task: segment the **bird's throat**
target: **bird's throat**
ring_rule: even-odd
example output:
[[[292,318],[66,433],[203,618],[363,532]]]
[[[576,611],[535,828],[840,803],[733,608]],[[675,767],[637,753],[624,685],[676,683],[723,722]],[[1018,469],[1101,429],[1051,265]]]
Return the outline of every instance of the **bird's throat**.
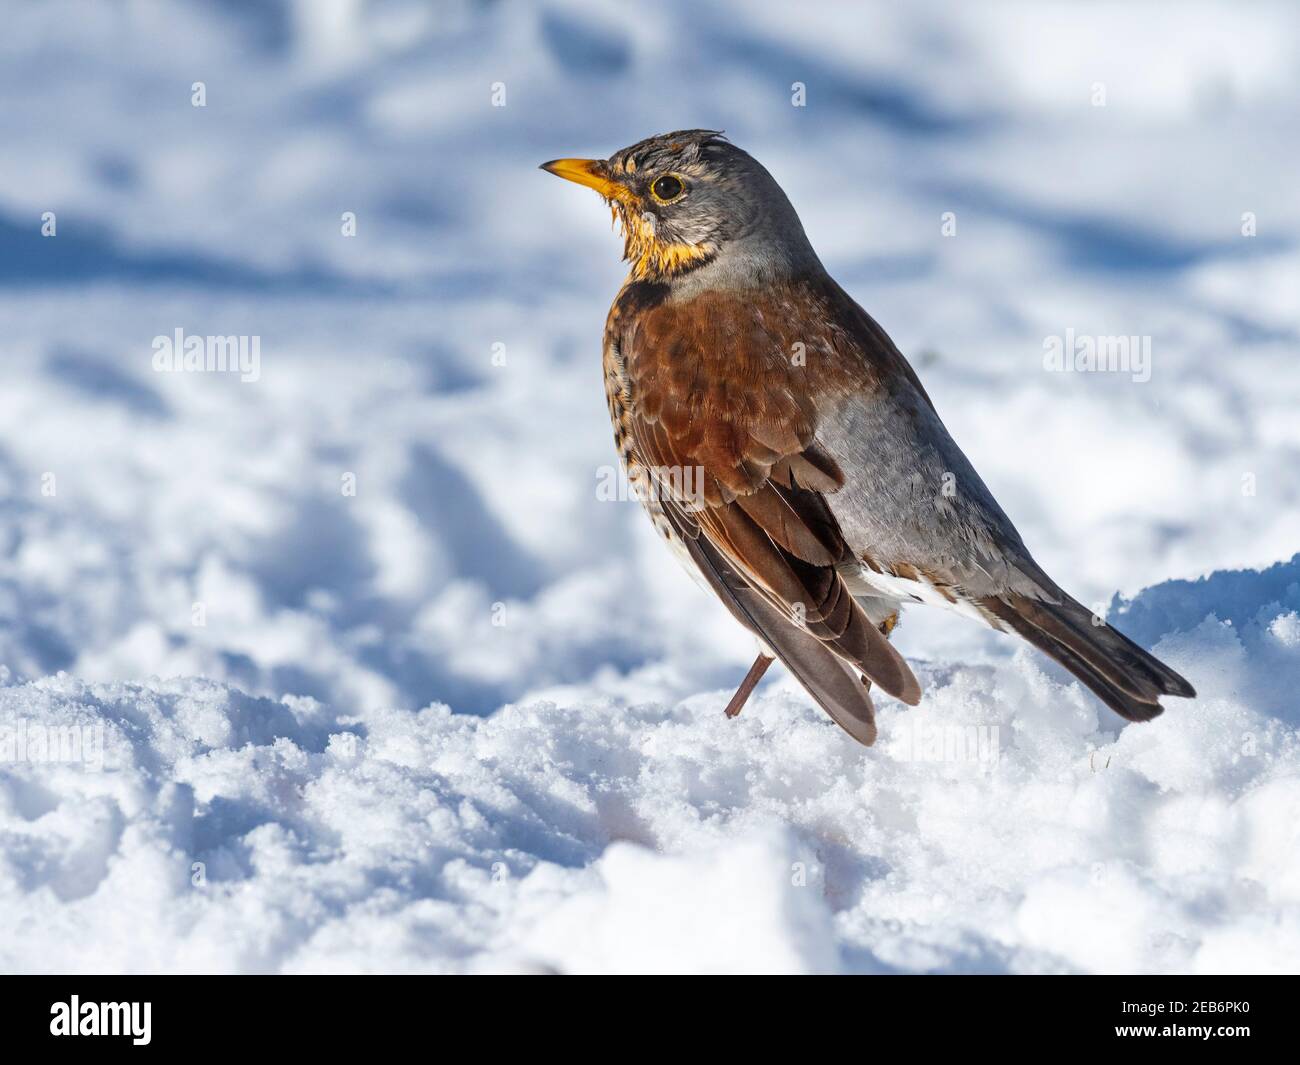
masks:
[[[717,250],[708,243],[692,244],[662,240],[657,233],[654,218],[616,202],[611,205],[614,217],[622,227],[625,242],[624,259],[631,265],[631,279],[636,280],[660,280],[677,276],[693,268],[703,265],[715,256]]]

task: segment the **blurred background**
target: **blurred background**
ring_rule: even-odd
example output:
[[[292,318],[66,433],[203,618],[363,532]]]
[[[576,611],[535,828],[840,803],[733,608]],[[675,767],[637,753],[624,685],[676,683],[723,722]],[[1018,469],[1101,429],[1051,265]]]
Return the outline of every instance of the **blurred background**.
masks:
[[[8,2],[0,46],[0,375],[0,658],[9,684],[63,670],[91,681],[203,674],[260,695],[311,695],[339,709],[445,703],[472,714],[534,696],[669,700],[735,683],[750,643],[671,563],[635,504],[597,498],[614,460],[599,367],[602,320],[625,271],[606,211],[592,194],[538,172],[538,162],[563,155],[603,156],[654,133],[693,126],[720,129],[766,164],[791,197],[830,272],[879,320],[917,367],[945,420],[1049,572],[1086,602],[1105,604],[1162,580],[1287,559],[1300,541],[1300,380],[1295,361],[1300,314],[1300,10],[1289,4],[1124,3],[852,4],[355,0]],[[1151,337],[1151,378],[1043,371],[1044,341],[1067,333]],[[260,375],[154,372],[152,341],[184,334],[260,337]],[[899,630],[903,651],[925,660],[1007,656],[1011,643],[964,623],[917,616]]]

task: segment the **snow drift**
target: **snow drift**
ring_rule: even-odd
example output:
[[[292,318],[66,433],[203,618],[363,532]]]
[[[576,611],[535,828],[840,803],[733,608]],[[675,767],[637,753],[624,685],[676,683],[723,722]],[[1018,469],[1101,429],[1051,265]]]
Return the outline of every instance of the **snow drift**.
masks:
[[[793,689],[768,690],[734,723],[722,718],[723,690],[669,705],[529,702],[477,719],[438,705],[341,715],[307,697],[268,702],[215,682],[190,679],[90,685],[63,675],[0,689],[0,736],[42,728],[102,735],[102,760],[13,762],[0,781],[0,901],[12,931],[0,952],[5,970],[394,971],[1283,971],[1300,958],[1300,710],[1300,555],[1285,565],[1157,586],[1121,607],[1118,620],[1166,629],[1155,648],[1192,678],[1202,694],[1146,726],[1124,726],[1077,685],[1058,680],[1027,650],[1004,664],[926,670],[927,698],[916,711],[885,701],[880,747],[864,752]]]

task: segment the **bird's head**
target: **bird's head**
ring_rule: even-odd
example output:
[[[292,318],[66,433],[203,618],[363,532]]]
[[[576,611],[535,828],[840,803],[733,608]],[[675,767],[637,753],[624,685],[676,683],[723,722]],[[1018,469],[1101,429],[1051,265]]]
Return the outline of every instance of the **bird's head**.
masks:
[[[636,280],[665,280],[678,277],[717,260],[745,268],[745,272],[768,273],[815,260],[797,216],[779,185],[757,161],[715,131],[691,130],[658,135],[616,152],[609,159],[559,159],[541,165],[543,170],[594,189],[607,201],[625,236],[624,255]]]

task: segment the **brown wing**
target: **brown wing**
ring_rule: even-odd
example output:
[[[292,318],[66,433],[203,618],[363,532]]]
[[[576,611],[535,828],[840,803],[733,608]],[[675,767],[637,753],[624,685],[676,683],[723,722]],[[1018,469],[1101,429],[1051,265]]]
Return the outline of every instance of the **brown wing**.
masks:
[[[634,454],[678,532],[693,545],[692,555],[717,590],[720,583],[747,603],[744,620],[815,694],[807,673],[818,672],[822,684],[841,683],[809,650],[808,637],[896,697],[915,705],[921,689],[910,669],[854,600],[836,568],[854,559],[824,498],[843,484],[843,475],[832,458],[814,445],[816,385],[795,344],[815,344],[817,339],[796,340],[784,324],[779,303],[757,305],[740,297],[707,294],[685,304],[659,303],[631,314],[613,341],[627,396],[626,427]],[[844,716],[822,703],[838,721]]]

